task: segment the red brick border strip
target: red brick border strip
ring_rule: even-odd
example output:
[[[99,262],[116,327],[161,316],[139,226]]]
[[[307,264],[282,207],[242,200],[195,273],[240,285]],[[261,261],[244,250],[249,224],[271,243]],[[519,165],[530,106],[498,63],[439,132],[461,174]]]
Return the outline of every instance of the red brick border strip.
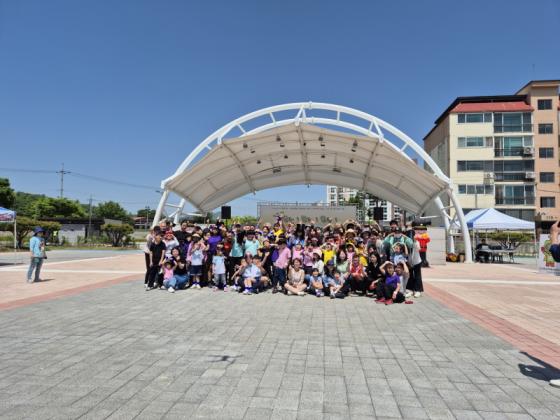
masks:
[[[515,347],[555,367],[560,368],[560,346],[546,339],[512,323],[491,313],[486,310],[469,303],[443,290],[438,287],[425,282],[424,285],[428,295],[438,301],[457,312],[465,318],[484,328],[513,345]]]
[[[63,297],[75,295],[87,291],[110,286],[126,282],[140,279],[139,275],[130,275],[104,281],[97,282],[74,288],[67,289],[44,294],[27,298],[15,300],[10,302],[0,303],[0,311],[5,310],[12,309],[37,303],[57,299]]]

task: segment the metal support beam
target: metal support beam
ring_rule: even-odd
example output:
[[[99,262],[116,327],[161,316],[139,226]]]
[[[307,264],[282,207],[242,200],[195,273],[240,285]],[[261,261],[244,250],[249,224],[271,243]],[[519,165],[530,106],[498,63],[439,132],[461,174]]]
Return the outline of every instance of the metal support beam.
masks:
[[[309,184],[309,167],[308,163],[307,150],[305,145],[304,144],[303,133],[301,128],[298,124],[297,129],[298,137],[303,164],[304,174],[305,184]]]
[[[380,139],[375,145],[370,154],[367,165],[364,175],[362,183],[362,190],[365,190],[366,186],[369,176],[369,172],[373,164],[376,153],[376,151],[380,143]]]
[[[246,182],[250,186],[251,192],[255,193],[257,191],[256,190],[251,179],[248,174],[244,166],[237,156],[226,143],[222,143],[222,145],[228,152],[231,157],[234,161],[244,177]]]
[[[169,194],[169,190],[165,189],[162,194],[162,196],[159,203],[152,223],[152,227],[155,227],[159,222],[161,218],[165,204],[166,204]]]

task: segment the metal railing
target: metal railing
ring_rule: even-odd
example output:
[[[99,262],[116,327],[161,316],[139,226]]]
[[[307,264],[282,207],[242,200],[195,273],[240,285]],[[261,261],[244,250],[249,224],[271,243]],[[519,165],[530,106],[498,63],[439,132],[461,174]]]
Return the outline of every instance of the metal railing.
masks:
[[[496,197],[495,200],[496,205],[534,205],[535,201],[535,197],[533,196],[527,196],[523,197]]]
[[[494,156],[497,157],[519,157],[517,156],[530,158],[534,156],[531,154],[525,154],[524,151],[525,147],[512,147],[510,148],[495,148],[494,151]]]
[[[518,132],[532,132],[532,128],[533,126],[534,125],[530,124],[518,123],[520,124],[494,124],[494,131],[495,133]]]

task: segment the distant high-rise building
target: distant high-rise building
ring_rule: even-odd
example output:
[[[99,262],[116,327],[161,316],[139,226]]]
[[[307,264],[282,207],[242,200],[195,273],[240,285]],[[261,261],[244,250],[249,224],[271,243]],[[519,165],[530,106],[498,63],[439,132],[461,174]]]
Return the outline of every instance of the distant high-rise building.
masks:
[[[493,207],[506,214],[527,220],[550,221],[560,219],[559,202],[560,198],[559,161],[559,92],[560,80],[542,80],[529,82],[513,95],[457,97],[435,122],[434,126],[424,139],[424,148],[456,186],[460,204],[465,212],[477,208]]]
[[[383,217],[380,221],[388,222],[393,219],[399,219],[402,213],[400,208],[385,200],[379,198],[367,193],[360,194],[364,201],[364,211],[358,212],[358,218],[362,221],[374,220],[373,214],[375,206],[383,209]],[[328,185],[326,188],[327,194],[327,198],[326,202],[330,205],[341,205],[358,195],[359,191],[355,189]]]

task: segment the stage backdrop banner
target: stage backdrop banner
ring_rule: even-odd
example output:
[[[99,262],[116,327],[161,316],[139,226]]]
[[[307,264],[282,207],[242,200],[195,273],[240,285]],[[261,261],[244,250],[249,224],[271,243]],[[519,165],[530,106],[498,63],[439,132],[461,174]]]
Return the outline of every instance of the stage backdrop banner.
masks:
[[[551,242],[548,234],[541,234],[539,238],[538,263],[538,268],[539,272],[545,272],[557,275],[560,275],[560,263],[556,263],[553,258],[550,252],[550,248]]]
[[[309,224],[313,220],[317,226],[322,226],[331,223],[341,223],[349,219],[357,220],[357,215],[356,206],[349,205],[337,206],[302,204],[262,204],[258,203],[258,212],[260,223],[272,223],[276,222],[277,215],[283,215],[283,221],[295,223],[301,222]]]

